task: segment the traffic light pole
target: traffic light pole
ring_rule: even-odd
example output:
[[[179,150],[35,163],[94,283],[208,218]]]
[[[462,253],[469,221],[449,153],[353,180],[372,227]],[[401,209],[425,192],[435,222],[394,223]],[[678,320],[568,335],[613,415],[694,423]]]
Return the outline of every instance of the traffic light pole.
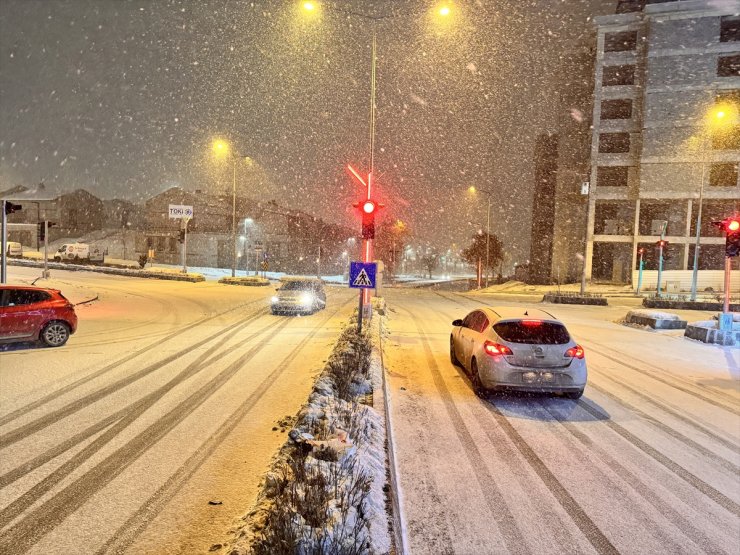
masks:
[[[2,261],[0,269],[0,283],[5,284],[7,280],[7,217],[6,210],[7,200],[2,200],[2,236],[1,240],[2,254]]]
[[[662,239],[659,243],[659,261],[657,281],[656,294],[658,298],[662,297],[661,287],[663,266],[663,243]]]
[[[725,257],[724,280],[724,298],[723,313],[729,313],[730,295],[731,271],[731,262],[732,258],[728,256]]]
[[[49,276],[48,263],[48,220],[44,220],[44,263],[43,278],[47,280]]]
[[[182,260],[182,269],[183,273],[187,273],[186,255],[187,251],[187,246],[188,226],[189,218],[183,218],[183,223],[182,225],[184,234],[183,232],[182,252],[181,256]]]

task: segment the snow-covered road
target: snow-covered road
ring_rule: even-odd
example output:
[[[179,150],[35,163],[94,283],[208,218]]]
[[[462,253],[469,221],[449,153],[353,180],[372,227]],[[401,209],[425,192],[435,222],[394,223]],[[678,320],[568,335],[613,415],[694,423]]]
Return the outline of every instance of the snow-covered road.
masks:
[[[274,289],[226,286],[211,282],[192,284],[110,276],[80,272],[53,271],[53,279],[37,285],[59,288],[74,302],[99,295],[97,302],[78,306],[79,329],[66,346],[56,349],[9,347],[0,352],[0,553],[203,553],[227,538],[229,529],[255,499],[259,479],[286,436],[275,422],[296,413],[304,402],[338,334],[355,305],[355,296],[340,287],[328,289],[328,309],[304,318],[279,317],[269,314],[268,300]],[[10,282],[26,282],[39,275],[37,270],[12,268]]]
[[[739,553],[740,537],[740,350],[690,342],[675,332],[656,333],[614,324],[631,306],[590,307],[551,305],[546,309],[563,320],[586,351],[590,380],[583,399],[576,401],[558,398],[496,395],[484,400],[476,397],[463,370],[452,365],[449,358],[450,322],[482,304],[507,305],[477,295],[390,290],[387,294],[388,315],[384,349],[405,536],[409,553],[500,553]],[[694,313],[689,319],[707,319],[707,313]]]

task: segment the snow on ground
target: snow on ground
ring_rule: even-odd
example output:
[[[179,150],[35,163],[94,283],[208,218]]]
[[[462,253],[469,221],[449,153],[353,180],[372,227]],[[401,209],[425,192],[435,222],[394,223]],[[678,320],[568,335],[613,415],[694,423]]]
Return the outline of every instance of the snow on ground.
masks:
[[[382,368],[377,353],[371,356],[368,334],[358,338],[353,321],[339,338],[321,376],[316,382],[307,402],[300,411],[289,439],[280,451],[264,481],[256,505],[245,519],[246,525],[238,531],[233,553],[269,553],[286,543],[295,543],[298,553],[389,553],[391,548],[384,488],[386,481],[385,427],[382,388]],[[378,392],[378,402],[370,406],[356,401],[375,397],[372,392]]]
[[[228,527],[252,504],[261,475],[286,436],[272,427],[287,414],[295,414],[308,396],[316,376],[356,303],[354,295],[335,287],[328,291],[329,308],[312,316],[290,318],[269,315],[269,287],[229,287],[214,282],[186,283],[53,270],[51,280],[40,280],[37,285],[57,287],[71,298],[98,294],[101,300],[78,307],[79,329],[62,349],[45,349],[19,344],[0,353],[0,413],[5,419],[2,434],[63,409],[65,415],[33,431],[0,453],[0,473],[5,474],[41,457],[49,456],[48,462],[0,489],[3,507],[15,501],[41,481],[50,488],[46,495],[16,512],[13,523],[22,523],[30,533],[15,536],[34,543],[27,553],[94,553],[109,543],[107,552],[204,553],[227,536]],[[39,275],[39,269],[10,266],[9,283],[29,283]],[[47,501],[64,497],[70,501],[50,515]],[[163,387],[163,394],[152,397],[151,407],[141,401]],[[113,473],[100,470],[111,460],[117,461]],[[122,420],[105,422],[115,414],[126,415]],[[25,547],[5,550],[5,554],[27,551]],[[138,451],[130,447],[144,441],[147,447]],[[98,392],[106,393],[93,401],[83,402]],[[51,473],[72,472],[58,480]],[[195,403],[193,395],[209,394]],[[5,418],[19,410],[19,418]],[[55,453],[59,445],[69,450]]]
[[[680,317],[676,314],[648,309],[637,309],[635,310],[629,310],[628,316],[632,315],[639,316],[656,319],[669,320],[680,320]]]
[[[670,334],[647,333],[613,323],[626,307],[619,305],[607,307],[550,305],[545,308],[563,321],[585,350],[590,379],[582,401],[523,395],[494,395],[482,400],[474,395],[466,372],[449,362],[450,321],[490,301],[485,295],[436,295],[428,291],[389,290],[386,295],[389,319],[383,344],[401,492],[410,553],[561,553],[590,552],[653,553],[736,553],[740,517],[740,418],[740,350],[696,343]],[[515,303],[535,307],[541,303]]]

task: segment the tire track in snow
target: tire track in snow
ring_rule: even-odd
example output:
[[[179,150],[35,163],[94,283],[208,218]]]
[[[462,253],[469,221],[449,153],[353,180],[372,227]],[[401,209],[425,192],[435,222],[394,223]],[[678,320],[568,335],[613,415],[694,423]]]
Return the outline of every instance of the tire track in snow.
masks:
[[[120,359],[89,375],[79,379],[27,405],[0,417],[0,426],[9,423],[83,385],[154,349],[159,347],[165,342],[178,337],[183,333],[236,310],[241,309],[262,301],[257,300],[241,304],[208,317],[203,318],[183,327]],[[191,351],[192,347],[183,349],[183,353]],[[0,449],[3,445],[2,435],[0,436]],[[254,314],[267,313],[265,309]]]
[[[606,553],[617,554],[617,550],[564,487],[529,445],[516,430],[510,422],[490,400],[485,400],[480,403],[492,416],[509,440],[555,498],[560,505],[595,549],[600,553]],[[491,422],[485,422],[479,418],[481,426],[493,444],[499,448],[501,444],[495,440],[489,428]],[[449,298],[436,292],[434,292],[446,299],[459,304],[454,298]],[[570,545],[565,542],[560,545]]]
[[[647,484],[613,457],[604,449],[594,442],[565,416],[553,407],[549,401],[540,401],[541,406],[566,430],[591,453],[600,459],[635,493],[656,509],[659,513],[669,519],[676,528],[705,552],[718,553],[723,552],[705,532],[675,508],[670,502],[666,501],[654,492],[654,487]],[[688,499],[681,499],[688,505],[692,502]],[[597,423],[598,419],[594,419],[589,422]]]
[[[225,328],[219,330],[190,346],[183,348],[168,356],[108,385],[104,386],[38,418],[0,436],[0,450],[5,448],[43,429],[107,396],[116,392],[160,369],[183,356],[220,337],[226,332],[243,325],[246,320],[241,320]],[[47,397],[58,397],[61,393],[69,391],[72,387],[91,380],[108,372],[124,362],[118,361],[71,385],[62,389]],[[267,314],[266,308],[253,314],[246,319],[251,322]],[[128,357],[124,361],[130,360],[142,352],[138,351]],[[154,344],[151,348],[158,347],[161,343]]]
[[[706,458],[723,467],[733,474],[740,474],[740,468],[736,464],[717,454],[673,428],[635,406],[625,401],[614,393],[603,387],[596,384],[592,381],[588,384],[596,391],[618,403],[661,431],[700,453]],[[738,448],[717,435],[712,433],[708,430],[660,403],[652,403],[661,410],[667,412],[676,418],[694,427],[735,452],[738,452]],[[632,388],[619,384],[629,390],[635,392]],[[650,399],[644,396],[649,401]]]
[[[592,340],[588,340],[591,344],[607,351],[616,352],[621,356],[625,357],[641,365],[659,373],[677,382],[685,384],[691,387],[695,387],[708,393],[717,398],[723,398],[729,402],[732,406],[736,406],[740,400],[739,396],[734,396],[711,386],[707,386],[681,377],[673,374],[649,362],[642,360],[627,352],[619,352],[608,346]],[[646,370],[642,370],[635,368],[631,369],[650,377],[654,377],[652,373]]]
[[[43,453],[12,470],[0,476],[0,488],[4,487],[67,451],[82,442],[92,437],[114,423],[124,418],[130,421],[132,416],[141,414],[172,389],[218,360],[230,353],[224,351],[215,356],[207,358],[235,335],[254,321],[256,317],[250,317],[230,327],[229,331],[204,353],[164,385],[140,399],[126,406]],[[264,332],[260,330],[247,337],[243,341],[249,341]],[[4,521],[3,511],[0,511],[0,527],[8,523]],[[103,444],[98,444],[101,449]]]
[[[283,358],[275,369],[262,380],[258,386],[244,401],[218,428],[157,491],[145,501],[141,507],[120,527],[96,553],[99,555],[124,553],[135,541],[148,525],[175,496],[233,430],[247,415],[318,332],[322,330],[324,325],[341,312],[347,304],[356,302],[353,298],[343,303],[337,310],[322,319],[306,337]]]
[[[260,343],[253,347],[172,409],[102,461],[47,500],[0,535],[0,553],[21,553],[27,550],[83,505],[96,493],[118,476],[131,464],[181,422],[231,379],[246,363],[264,348],[265,343]],[[79,463],[77,459],[85,456],[88,447],[63,465],[48,478],[59,473],[68,473],[76,469]],[[286,320],[264,328],[262,332],[278,331],[287,326],[290,320]]]
[[[621,487],[617,481],[613,479],[603,467],[587,464],[590,481],[594,481],[608,493],[609,497],[614,499],[616,505],[621,504],[625,509],[629,508],[631,519],[640,522],[652,522],[650,516],[641,507],[633,505],[625,497],[625,488]],[[645,526],[641,533],[649,536],[656,540],[666,553],[682,553],[682,544],[678,543],[660,528],[656,529],[650,526]],[[566,434],[558,433],[553,430],[546,430],[553,433],[550,437],[556,438],[562,447],[561,451],[567,453],[570,459],[575,459],[573,468],[566,468],[566,474],[573,475],[574,470],[581,461],[586,458],[586,453],[578,454],[578,448]],[[538,419],[542,420],[545,426],[552,427],[553,418],[544,408],[538,400],[532,399],[529,407]],[[488,410],[498,410],[502,417],[511,423],[508,419],[494,403],[489,404],[494,407]],[[554,468],[561,468],[555,461],[549,465]],[[572,406],[573,400],[568,400],[564,403]],[[615,537],[622,535],[614,532]],[[588,491],[592,494],[596,493]]]
[[[433,353],[426,334],[418,318],[410,311],[404,309],[410,316],[416,327],[423,346],[425,356],[435,385],[445,406],[448,415],[471,467],[487,502],[491,513],[497,525],[503,541],[510,553],[522,553],[522,547],[528,545],[518,525],[494,479],[487,467],[484,459],[455,404],[442,376]],[[529,552],[529,548],[524,551]]]
[[[600,411],[592,407],[583,400],[576,402],[600,423],[606,425],[633,445],[658,462],[716,503],[736,516],[740,516],[740,506],[732,500],[693,474],[682,467],[674,461],[643,441],[620,425],[615,423]],[[648,422],[652,424],[661,424],[673,436],[680,433],[652,417],[648,417]],[[640,411],[631,405],[627,405],[621,399],[614,397],[619,403],[624,405],[627,410],[635,411],[642,415],[647,416],[644,412]],[[435,293],[457,304],[464,305],[455,299],[436,292]],[[615,360],[619,364],[623,364],[620,360]],[[505,419],[502,413],[500,418]],[[700,450],[705,448],[699,446]]]
[[[227,349],[209,359],[210,354],[220,348],[227,340],[218,343],[212,347],[165,384],[154,391],[149,393],[119,412],[121,415],[115,424],[73,456],[70,460],[64,463],[35,485],[21,496],[0,511],[0,527],[7,526],[15,517],[23,512],[45,494],[50,491],[70,474],[104,447],[158,401],[167,393],[213,363],[231,353]],[[244,341],[249,341],[278,326],[277,322],[251,335]],[[19,473],[26,468],[22,466],[10,475]],[[65,451],[74,446],[62,444]],[[52,453],[57,449],[51,449]]]
[[[593,342],[589,340],[583,342],[589,349],[589,350],[611,361],[648,377],[663,384],[683,392],[699,399],[707,403],[740,417],[740,409],[736,409],[737,401],[734,401],[735,406],[730,406],[704,394],[704,392],[699,391],[696,386],[690,387],[685,387],[671,382],[673,381],[658,376],[627,363],[593,347]]]
[[[620,425],[611,420],[608,416],[582,399],[577,401],[578,405],[597,419],[602,424],[607,426],[630,443],[664,466],[725,509],[736,516],[740,516],[740,505],[681,466],[677,463],[648,444]]]

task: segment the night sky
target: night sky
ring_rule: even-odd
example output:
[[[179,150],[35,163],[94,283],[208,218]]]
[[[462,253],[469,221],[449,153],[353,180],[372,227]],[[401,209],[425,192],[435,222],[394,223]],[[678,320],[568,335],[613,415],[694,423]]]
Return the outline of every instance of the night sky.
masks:
[[[470,235],[485,224],[485,201],[474,202],[466,191],[470,184],[495,190],[491,230],[502,238],[514,261],[527,258],[534,169],[532,155],[535,135],[553,129],[562,109],[552,88],[569,46],[593,33],[592,16],[615,12],[615,0],[485,0],[451,3],[453,13],[443,22],[432,14],[437,3],[418,1],[343,1],[311,18],[293,0],[242,1],[1,0],[0,5],[0,191],[17,184],[31,186],[42,180],[66,191],[82,187],[102,198],[145,199],[176,184],[186,189],[231,190],[231,165],[214,161],[210,148],[213,137],[224,137],[254,163],[238,167],[239,191],[251,197],[305,210],[333,222],[354,224],[351,202],[361,193],[345,169],[347,162],[366,172],[369,166],[369,112],[372,21],[344,13],[354,11],[378,17],[376,179],[387,216],[407,221],[418,244],[430,243],[441,248],[468,244]]]

